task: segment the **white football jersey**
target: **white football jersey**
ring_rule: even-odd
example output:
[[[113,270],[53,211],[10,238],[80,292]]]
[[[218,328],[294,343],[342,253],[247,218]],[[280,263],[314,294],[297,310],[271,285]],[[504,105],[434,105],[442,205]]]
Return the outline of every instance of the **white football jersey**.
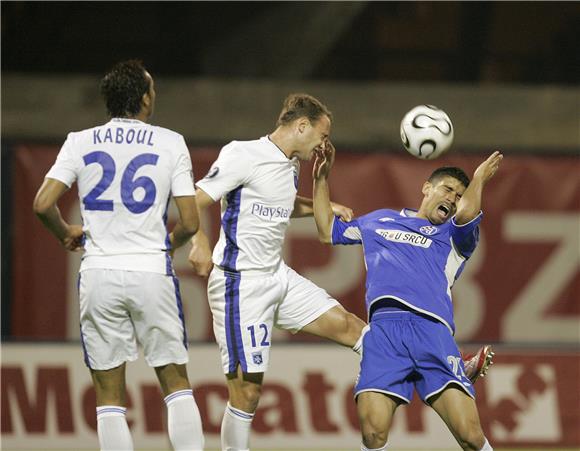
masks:
[[[293,210],[297,191],[299,164],[296,158],[290,159],[266,136],[254,141],[234,141],[223,147],[217,159],[213,164],[205,178],[198,182],[197,186],[215,200],[221,199],[221,225],[219,241],[213,251],[213,263],[223,268],[232,271],[254,270],[271,272],[278,268],[282,259],[282,249],[284,237]]]
[[[167,213],[170,197],[195,195],[191,160],[184,139],[180,134],[164,128],[150,125],[134,119],[116,118],[101,126],[69,134],[53,166],[45,177],[58,180],[70,187],[76,180],[78,188],[85,240],[85,251],[80,269],[99,268],[155,272],[165,274],[172,274],[172,265],[167,251],[170,246],[166,226]]]

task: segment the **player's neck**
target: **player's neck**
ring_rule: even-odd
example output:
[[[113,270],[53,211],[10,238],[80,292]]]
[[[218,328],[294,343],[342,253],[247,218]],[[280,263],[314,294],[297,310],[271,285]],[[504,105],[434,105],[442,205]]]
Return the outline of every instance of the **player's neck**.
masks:
[[[288,132],[281,127],[278,127],[275,131],[269,134],[268,137],[272,143],[273,143],[285,154],[288,159],[292,158],[294,153],[292,145],[292,139]]]

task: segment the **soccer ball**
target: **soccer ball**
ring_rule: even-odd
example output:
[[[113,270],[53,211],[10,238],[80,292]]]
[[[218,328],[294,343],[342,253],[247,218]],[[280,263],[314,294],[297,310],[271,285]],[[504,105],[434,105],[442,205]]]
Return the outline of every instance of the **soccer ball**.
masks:
[[[436,158],[448,150],[453,142],[454,134],[453,126],[449,117],[444,111],[432,105],[419,105],[410,110],[403,118],[401,122],[400,129],[401,138],[404,146],[409,153],[414,156],[421,159],[432,159]]]

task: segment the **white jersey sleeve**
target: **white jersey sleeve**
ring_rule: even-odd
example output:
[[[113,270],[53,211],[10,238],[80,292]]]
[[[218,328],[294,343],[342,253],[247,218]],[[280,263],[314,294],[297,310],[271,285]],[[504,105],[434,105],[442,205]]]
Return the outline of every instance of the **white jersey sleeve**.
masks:
[[[251,174],[253,166],[253,158],[239,142],[233,141],[222,148],[218,157],[204,178],[196,183],[196,186],[201,189],[211,197],[215,202],[247,181]]]
[[[46,177],[60,181],[70,188],[77,179],[78,174],[83,165],[81,160],[74,154],[74,135],[70,132],[61,149],[54,164],[46,175]]]
[[[180,135],[177,145],[177,153],[176,165],[172,175],[171,192],[173,197],[188,196],[195,195],[194,179],[191,159],[184,138]]]

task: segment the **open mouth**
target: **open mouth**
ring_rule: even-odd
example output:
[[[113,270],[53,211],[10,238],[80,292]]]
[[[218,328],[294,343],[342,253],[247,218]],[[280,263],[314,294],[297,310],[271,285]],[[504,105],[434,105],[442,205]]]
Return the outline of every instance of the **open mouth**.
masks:
[[[445,205],[439,205],[437,209],[437,212],[440,218],[444,220],[447,218],[451,211],[451,208]]]

